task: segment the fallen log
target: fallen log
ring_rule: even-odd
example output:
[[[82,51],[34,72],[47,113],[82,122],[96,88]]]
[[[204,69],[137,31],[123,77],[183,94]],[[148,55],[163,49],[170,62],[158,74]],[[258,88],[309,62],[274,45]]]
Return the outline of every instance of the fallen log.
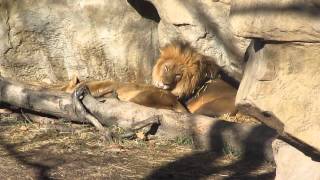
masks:
[[[100,123],[106,126],[116,125],[125,129],[138,129],[147,125],[151,122],[156,122],[152,119],[155,117],[160,117],[160,126],[157,127],[155,135],[159,137],[171,138],[182,137],[192,137],[196,146],[213,149],[221,151],[227,143],[232,143],[228,145],[240,152],[252,149],[252,152],[257,152],[256,147],[264,147],[267,142],[276,137],[276,133],[266,126],[258,125],[238,124],[200,115],[194,115],[187,113],[180,113],[169,110],[151,108],[129,102],[125,102],[112,98],[106,99],[103,103],[98,101],[89,94],[85,94],[82,98],[82,102],[87,110],[98,119]],[[5,103],[29,110],[77,122],[89,122],[82,118],[79,118],[73,107],[73,100],[71,94],[66,93],[24,84],[20,83],[0,77],[0,103]],[[265,151],[271,152],[271,148],[266,148]],[[256,145],[248,145],[252,143]]]

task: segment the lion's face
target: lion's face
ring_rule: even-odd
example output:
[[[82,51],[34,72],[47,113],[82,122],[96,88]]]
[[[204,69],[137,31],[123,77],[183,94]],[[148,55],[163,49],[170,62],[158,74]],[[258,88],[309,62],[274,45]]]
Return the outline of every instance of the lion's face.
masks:
[[[153,73],[153,84],[157,87],[162,88],[160,89],[172,90],[174,89],[181,79],[183,75],[182,69],[180,68],[179,64],[176,64],[173,59],[169,59],[163,60],[165,59],[159,59],[158,62],[154,68]]]
[[[171,91],[171,93],[180,98],[188,97],[193,93],[195,89],[200,83],[203,76],[201,76],[202,69],[200,66],[200,61],[193,62],[188,64],[175,57],[167,58],[162,58],[160,57],[157,62],[153,69],[152,77],[153,81],[153,85],[159,88]]]
[[[218,66],[208,62],[204,57],[204,56],[200,54],[187,43],[175,42],[167,45],[160,50],[160,56],[155,65],[152,74],[153,84],[157,87],[171,91],[171,93],[180,98],[190,97],[195,91],[196,89],[201,87],[206,79],[214,75],[218,70]]]

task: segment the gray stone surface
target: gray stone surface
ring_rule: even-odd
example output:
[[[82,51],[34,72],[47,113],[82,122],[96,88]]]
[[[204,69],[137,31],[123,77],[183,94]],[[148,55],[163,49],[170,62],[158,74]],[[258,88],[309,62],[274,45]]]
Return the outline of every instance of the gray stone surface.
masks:
[[[236,105],[242,110],[256,117],[268,125],[276,129],[281,133],[284,132],[315,148],[320,152],[320,143],[319,139],[320,135],[320,95],[320,73],[320,52],[319,54],[320,44],[314,43],[286,43],[264,44],[255,43],[251,50],[250,57],[236,97]]]
[[[12,77],[23,80],[34,80],[48,82],[62,81],[69,79],[74,75],[78,75],[82,79],[109,79],[134,82],[150,82],[152,66],[158,55],[159,44],[163,45],[177,38],[189,41],[202,53],[210,57],[231,76],[238,80],[242,78],[243,59],[249,40],[237,37],[231,33],[229,20],[230,0],[219,1],[199,0],[195,1],[167,0],[150,0],[150,4],[145,6],[146,1],[126,0],[113,1],[109,0],[93,1],[76,0],[72,1],[58,1],[40,0],[20,1],[0,0],[0,65],[1,76]],[[148,15],[160,13],[160,19]],[[155,5],[154,9],[150,6],[151,2]]]
[[[277,0],[237,0],[232,2],[232,6],[230,14],[230,19],[233,32],[238,36],[250,38],[254,37],[257,38],[262,38],[267,40],[286,41],[320,42],[320,0],[285,0],[281,1]]]
[[[280,140],[275,140],[272,144],[273,152],[276,165],[276,176],[275,180],[299,180],[303,179],[308,180],[319,180],[320,178],[320,162],[314,161],[309,157],[305,155],[301,152],[295,148],[284,142]]]
[[[109,0],[93,1],[84,1],[80,0],[68,1],[55,1],[43,0],[20,1],[0,0],[0,72],[2,76],[8,77],[12,77],[23,80],[33,80],[51,82],[66,80],[76,74],[82,79],[88,78],[95,79],[111,79],[123,81],[140,82],[149,82],[151,79],[151,72],[154,60],[158,54],[157,22],[144,18],[125,0],[113,1]]]
[[[203,54],[210,57],[231,76],[238,80],[240,80],[242,76],[242,68],[244,53],[250,41],[233,35],[230,29],[229,15],[230,7],[230,1],[196,0],[149,0],[154,4],[158,11],[161,18],[158,30],[159,30],[159,41],[161,46],[169,42],[173,39],[180,39],[187,40]]]

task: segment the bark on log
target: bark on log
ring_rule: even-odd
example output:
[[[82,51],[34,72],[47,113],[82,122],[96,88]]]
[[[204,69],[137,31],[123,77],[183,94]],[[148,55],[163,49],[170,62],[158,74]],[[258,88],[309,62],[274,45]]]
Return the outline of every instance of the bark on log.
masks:
[[[245,150],[252,149],[252,152],[256,152],[256,147],[261,147],[255,145],[244,147],[251,143],[265,145],[265,143],[277,135],[274,131],[264,126],[258,125],[242,125],[200,115],[194,115],[186,113],[179,113],[168,110],[151,108],[139,105],[129,102],[124,102],[114,99],[106,99],[104,103],[98,101],[90,95],[86,95],[81,101],[89,111],[97,117],[102,124],[107,126],[114,125],[124,128],[132,128],[138,126],[141,122],[156,116],[160,116],[161,125],[157,129],[156,135],[161,137],[172,138],[179,136],[188,137],[193,137],[197,146],[221,150],[227,141],[232,143],[230,145],[240,151]],[[73,121],[82,122],[74,111],[73,107],[71,94],[37,87],[23,84],[0,77],[0,103],[5,103],[30,110],[58,117],[69,119]],[[264,150],[272,153],[271,147]],[[252,131],[255,131],[254,135],[250,138]]]

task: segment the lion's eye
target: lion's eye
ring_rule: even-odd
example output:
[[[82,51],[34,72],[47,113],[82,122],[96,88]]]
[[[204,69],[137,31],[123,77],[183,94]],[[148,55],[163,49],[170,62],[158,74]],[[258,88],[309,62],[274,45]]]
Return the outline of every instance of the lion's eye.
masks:
[[[181,79],[181,74],[176,74],[176,81],[180,81]]]

